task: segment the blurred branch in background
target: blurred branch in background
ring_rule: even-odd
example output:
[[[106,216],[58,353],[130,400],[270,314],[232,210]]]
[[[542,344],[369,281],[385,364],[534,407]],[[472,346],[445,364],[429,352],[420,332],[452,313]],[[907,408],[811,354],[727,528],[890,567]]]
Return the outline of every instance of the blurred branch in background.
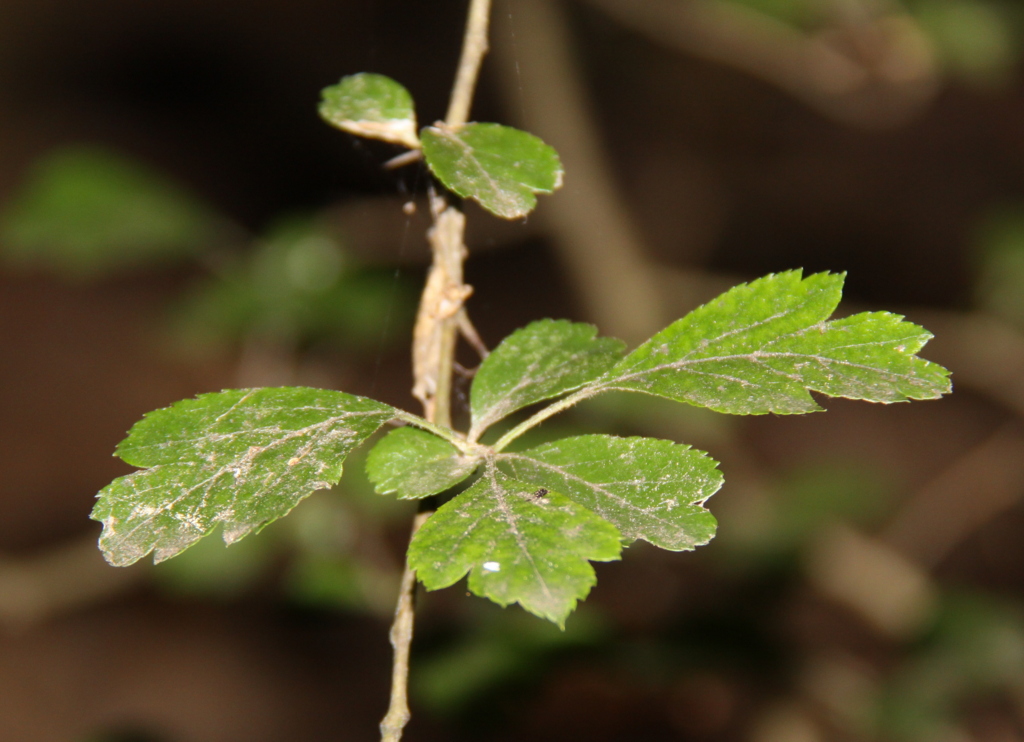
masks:
[[[513,19],[502,16],[494,46],[506,109],[512,117],[523,118],[521,125],[558,149],[567,173],[566,187],[538,215],[552,232],[554,245],[591,320],[599,325],[603,333],[635,343],[662,326],[667,319],[648,259],[611,171],[596,119],[590,109],[564,13],[559,4],[548,0],[519,0]]]
[[[24,630],[34,625],[86,607],[96,602],[111,598],[136,585],[150,576],[151,565],[141,564],[125,570],[112,570],[96,549],[94,535],[65,542],[35,555],[18,557],[0,557],[0,626],[8,631]]]
[[[778,87],[819,112],[845,124],[872,127],[898,126],[914,117],[933,99],[939,88],[938,70],[932,44],[911,16],[888,4],[870,1],[822,3],[821,7],[838,10],[820,29],[808,33],[739,3],[722,0],[586,0],[615,19],[662,44],[697,57],[730,66]]]
[[[907,500],[883,532],[884,540],[916,562],[927,568],[934,568],[960,543],[982,526],[1018,503],[1024,495],[1024,430],[1019,420],[1005,424],[987,438],[953,462]]]

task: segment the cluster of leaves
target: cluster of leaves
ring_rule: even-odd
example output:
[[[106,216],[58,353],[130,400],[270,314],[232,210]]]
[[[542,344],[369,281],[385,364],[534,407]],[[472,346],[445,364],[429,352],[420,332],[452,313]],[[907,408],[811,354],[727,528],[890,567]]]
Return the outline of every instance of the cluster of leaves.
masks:
[[[534,135],[511,127],[490,123],[469,123],[455,128],[440,121],[417,132],[417,120],[412,97],[404,87],[388,77],[371,73],[360,73],[343,78],[341,82],[324,90],[319,110],[321,117],[330,124],[349,133],[401,145],[421,153],[432,172],[445,187],[462,197],[474,199],[494,215],[510,219],[526,216],[535,206],[537,193],[550,194],[561,185],[563,171],[556,151]]]
[[[507,448],[521,435],[572,404],[608,391],[640,392],[733,414],[802,413],[820,409],[809,392],[880,402],[935,398],[950,389],[946,370],[915,355],[931,336],[925,330],[889,313],[871,312],[829,321],[840,299],[843,276],[790,271],[736,287],[673,324],[628,354],[617,340],[597,337],[593,326],[545,319],[511,334],[483,361],[470,390],[471,427],[464,435],[373,400],[339,392],[301,388],[234,390],[201,396],[149,414],[132,429],[116,454],[144,470],[118,479],[101,492],[93,517],[105,524],[100,546],[111,563],[125,565],[153,552],[157,561],[171,557],[220,525],[229,544],[290,511],[303,497],[339,481],[345,456],[391,419],[411,423],[381,437],[367,458],[367,472],[379,492],[413,500],[464,487],[428,520],[411,542],[408,561],[428,589],[444,588],[469,575],[469,590],[505,606],[513,602],[560,625],[596,581],[590,562],[618,559],[623,546],[639,538],[669,550],[690,550],[713,537],[716,522],[702,505],[723,483],[715,462],[703,452],[666,440],[593,435],[564,438],[518,452]],[[495,425],[523,409],[544,402],[549,404],[490,443],[483,442]]]
[[[407,423],[381,437],[367,457],[366,472],[378,492],[409,500],[455,492],[412,538],[407,560],[428,589],[444,588],[468,575],[469,590],[503,605],[514,603],[559,625],[596,582],[591,562],[619,559],[623,546],[640,539],[669,550],[690,550],[711,540],[717,524],[703,504],[723,483],[715,461],[700,451],[667,440],[590,435],[563,438],[520,451],[508,449],[523,433],[578,402],[611,391],[639,392],[731,414],[802,413],[820,409],[809,392],[881,402],[934,398],[949,390],[947,371],[914,355],[931,336],[921,328],[888,313],[867,313],[829,321],[841,297],[843,276],[790,271],[741,285],[679,320],[628,354],[618,340],[598,337],[592,325],[542,319],[510,335],[481,363],[470,390],[471,425],[465,435],[377,401],[340,392],[297,387],[231,390],[187,400],[147,415],[118,447],[118,456],[143,470],[117,480],[102,491],[92,516],[104,524],[100,545],[112,564],[127,565],[152,552],[158,561],[174,556],[219,526],[229,544],[287,514],[303,497],[339,482],[345,457],[390,420]],[[320,115],[345,131],[403,145],[418,153],[445,187],[506,219],[526,215],[536,203],[536,195],[558,188],[563,173],[556,152],[531,134],[495,124],[417,127],[411,96],[400,84],[379,75],[359,73],[324,91]],[[536,413],[500,435],[490,433],[511,416],[546,402]]]

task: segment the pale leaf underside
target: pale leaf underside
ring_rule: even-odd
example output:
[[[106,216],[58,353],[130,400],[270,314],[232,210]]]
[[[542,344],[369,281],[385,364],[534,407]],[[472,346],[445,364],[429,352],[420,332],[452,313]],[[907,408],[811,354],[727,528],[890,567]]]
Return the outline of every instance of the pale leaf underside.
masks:
[[[338,84],[324,89],[319,109],[322,118],[337,128],[352,134],[402,145],[412,149],[418,149],[420,144],[417,134],[417,124],[411,95],[403,86],[386,76],[370,73],[359,73],[343,78]]]

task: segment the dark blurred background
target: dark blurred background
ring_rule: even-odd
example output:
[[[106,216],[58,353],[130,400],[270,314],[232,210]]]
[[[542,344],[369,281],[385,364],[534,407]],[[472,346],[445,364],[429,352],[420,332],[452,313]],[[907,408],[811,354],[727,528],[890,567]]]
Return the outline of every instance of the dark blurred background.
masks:
[[[492,53],[486,62],[473,117],[526,127],[559,149],[567,184],[524,222],[502,223],[469,205],[469,310],[489,345],[530,320],[551,316],[596,322],[604,333],[637,342],[735,282],[790,268],[849,272],[844,310],[896,310],[936,333],[922,354],[951,368],[957,393],[940,401],[888,407],[830,399],[823,415],[740,419],[643,399],[594,400],[544,431],[656,435],[693,444],[721,461],[727,484],[708,504],[720,520],[719,537],[693,554],[633,546],[620,563],[597,565],[598,585],[562,632],[516,608],[501,609],[456,588],[420,596],[408,740],[602,740],[990,742],[1024,741],[1024,68],[1024,7],[989,0],[495,0]],[[259,742],[373,739],[385,708],[391,657],[386,637],[411,513],[406,504],[373,495],[354,456],[339,487],[313,496],[287,518],[229,549],[211,537],[169,563],[116,570],[101,561],[89,512],[96,491],[129,469],[109,454],[142,413],[194,394],[235,386],[309,384],[369,395],[413,410],[408,334],[427,259],[424,171],[380,167],[396,150],[333,131],[315,115],[320,89],[358,70],[390,74],[412,90],[422,123],[442,117],[458,54],[467,3],[384,0],[147,0],[5,0],[0,7],[0,740],[37,742]]]

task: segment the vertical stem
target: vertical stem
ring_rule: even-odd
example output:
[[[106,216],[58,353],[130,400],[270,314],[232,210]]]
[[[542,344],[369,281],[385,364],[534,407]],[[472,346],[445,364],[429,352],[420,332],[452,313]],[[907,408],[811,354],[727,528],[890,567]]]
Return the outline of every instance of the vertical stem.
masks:
[[[468,120],[472,99],[480,66],[488,48],[488,34],[491,0],[472,0],[464,38],[461,58],[446,117],[446,123],[453,128],[465,124]]]
[[[439,348],[439,359],[437,380],[438,384],[433,401],[434,407],[434,419],[430,421],[440,425],[451,428],[451,400],[452,378],[458,329],[457,325],[454,321],[448,320],[442,324]]]
[[[381,742],[399,742],[404,728],[410,718],[407,690],[408,684],[409,658],[414,626],[415,592],[416,573],[407,566],[403,572],[395,616],[390,633],[390,641],[394,651],[391,691],[391,700],[388,712],[380,724]],[[429,516],[430,512],[420,512],[414,517],[410,537],[416,533]]]
[[[451,428],[450,396],[454,357],[460,319],[467,320],[462,303],[472,290],[462,283],[462,265],[467,255],[463,241],[464,216],[441,197],[432,197],[432,209],[435,223],[429,234],[433,252],[433,264],[422,296],[414,340],[415,393],[423,402],[427,421]],[[413,636],[416,580],[415,571],[405,564],[390,639],[394,650],[390,706],[380,725],[382,742],[400,742],[403,730],[410,718],[407,693],[410,649]],[[488,48],[487,39],[491,0],[471,0],[462,52],[446,118],[448,126],[458,127],[467,122],[480,66]],[[413,522],[410,539],[430,516],[429,510],[417,514]]]

